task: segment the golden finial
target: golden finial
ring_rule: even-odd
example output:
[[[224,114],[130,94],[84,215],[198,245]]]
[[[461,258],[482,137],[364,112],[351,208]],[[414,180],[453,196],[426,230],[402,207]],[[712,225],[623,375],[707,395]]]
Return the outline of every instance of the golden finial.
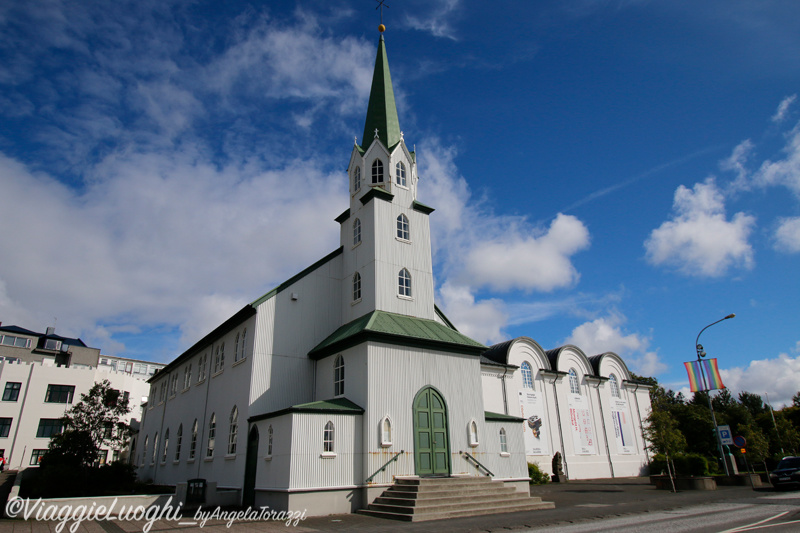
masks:
[[[384,33],[386,28],[384,24],[380,24],[378,27],[379,32]]]
[[[381,33],[385,32],[386,28],[382,21],[382,13],[383,7],[389,8],[389,6],[385,4],[385,0],[376,0],[374,1],[378,2],[378,7],[377,5],[375,10],[380,9],[380,18],[381,22],[378,28],[379,32]]]

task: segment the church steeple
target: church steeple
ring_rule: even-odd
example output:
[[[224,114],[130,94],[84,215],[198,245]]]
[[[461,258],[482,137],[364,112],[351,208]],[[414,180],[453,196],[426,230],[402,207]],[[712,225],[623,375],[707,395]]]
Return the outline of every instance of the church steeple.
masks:
[[[401,139],[399,123],[383,35],[381,35],[379,42],[363,136],[361,146],[364,150],[368,149],[375,137],[375,130],[377,130],[378,137],[387,149],[391,150]]]

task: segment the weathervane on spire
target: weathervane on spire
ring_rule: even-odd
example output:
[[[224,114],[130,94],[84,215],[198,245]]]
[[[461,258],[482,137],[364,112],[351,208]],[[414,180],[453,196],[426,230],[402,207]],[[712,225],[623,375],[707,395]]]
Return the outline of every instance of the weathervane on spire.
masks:
[[[375,0],[380,5],[376,6],[376,10],[380,8],[380,21],[379,30],[382,34],[385,30],[385,27],[383,23],[382,17],[383,7],[389,8],[390,6],[386,5],[385,2],[387,0]]]

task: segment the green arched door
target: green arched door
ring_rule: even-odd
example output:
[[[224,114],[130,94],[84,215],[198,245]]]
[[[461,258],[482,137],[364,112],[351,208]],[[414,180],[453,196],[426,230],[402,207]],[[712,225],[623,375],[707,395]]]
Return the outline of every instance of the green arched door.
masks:
[[[450,475],[450,460],[447,415],[447,409],[443,398],[433,387],[426,387],[419,392],[415,398],[413,404],[415,456],[415,467],[417,475],[424,476]]]

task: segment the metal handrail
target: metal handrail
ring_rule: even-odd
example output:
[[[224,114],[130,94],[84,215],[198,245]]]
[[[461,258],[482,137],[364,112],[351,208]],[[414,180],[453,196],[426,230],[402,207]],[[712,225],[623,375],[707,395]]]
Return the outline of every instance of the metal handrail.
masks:
[[[462,456],[463,456],[469,460],[473,461],[476,465],[486,471],[486,475],[492,477],[494,477],[494,475],[490,470],[477,460],[477,459],[467,452],[461,451]]]
[[[389,464],[397,460],[400,455],[404,453],[404,450],[402,450],[396,454],[391,458],[381,467],[374,473],[366,479],[366,483],[369,483],[378,473],[385,471]]]

